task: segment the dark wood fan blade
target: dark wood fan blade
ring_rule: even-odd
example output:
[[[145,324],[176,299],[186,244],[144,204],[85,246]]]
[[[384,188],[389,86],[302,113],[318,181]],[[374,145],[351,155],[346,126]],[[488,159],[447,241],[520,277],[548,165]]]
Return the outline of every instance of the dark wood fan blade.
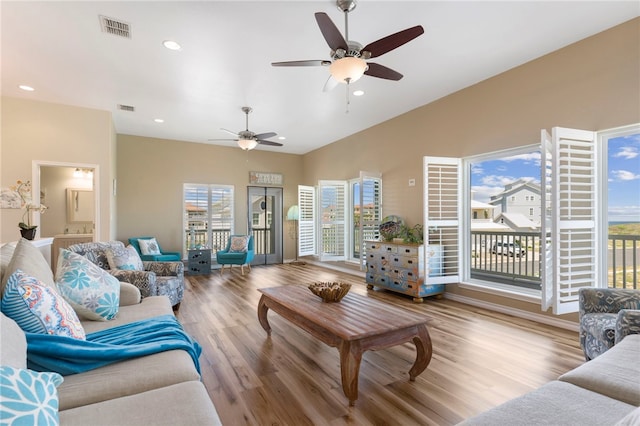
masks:
[[[272,66],[327,66],[331,65],[331,61],[325,60],[300,60],[296,61],[274,62],[272,62]]]
[[[375,63],[367,63],[368,67],[364,74],[370,76],[385,79],[397,81],[403,78],[403,75],[398,72],[394,70],[379,64]]]
[[[277,135],[277,133],[273,132],[265,132],[267,133],[256,134],[254,137],[257,139],[266,139],[271,138]]]
[[[238,139],[207,139],[207,141],[236,141],[237,143]]]
[[[367,51],[371,53],[371,59],[382,55],[390,51],[399,47],[424,33],[423,27],[419,25],[419,26],[412,27],[388,36],[373,42],[364,47],[361,51]]]
[[[335,51],[340,48],[341,49],[348,50],[348,45],[344,38],[338,29],[326,13],[322,12],[316,12],[315,15],[316,20],[321,31],[326,41],[331,49]]]
[[[282,145],[284,144],[280,143],[266,140],[258,139],[257,140],[258,143],[263,145],[278,146],[284,146]]]

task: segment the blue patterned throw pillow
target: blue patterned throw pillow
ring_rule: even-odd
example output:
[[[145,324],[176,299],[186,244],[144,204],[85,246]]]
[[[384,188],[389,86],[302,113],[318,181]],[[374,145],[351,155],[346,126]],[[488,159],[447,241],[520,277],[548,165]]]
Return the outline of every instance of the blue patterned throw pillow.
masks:
[[[18,269],[9,278],[0,305],[3,313],[8,317],[14,320],[25,332],[65,336],[83,340],[86,338],[84,330],[76,314],[72,308],[54,289],[48,287],[40,281]]]
[[[58,409],[58,396],[56,387],[63,383],[63,378],[59,373],[45,372],[39,372],[5,366],[1,366],[0,371],[0,413],[0,424],[5,425],[26,425],[53,426],[59,424]]]
[[[113,319],[117,314],[119,306],[120,284],[117,279],[101,268],[82,256],[65,249],[61,249],[56,272],[56,283],[61,294],[71,305],[80,317],[92,320],[104,321]]]

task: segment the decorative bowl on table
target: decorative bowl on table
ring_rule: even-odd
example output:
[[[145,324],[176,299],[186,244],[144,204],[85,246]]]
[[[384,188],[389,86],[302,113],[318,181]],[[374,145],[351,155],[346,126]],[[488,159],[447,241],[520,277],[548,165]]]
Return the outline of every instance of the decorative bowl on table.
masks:
[[[351,284],[335,282],[320,282],[314,283],[308,286],[312,293],[320,297],[325,302],[338,302],[350,291]]]

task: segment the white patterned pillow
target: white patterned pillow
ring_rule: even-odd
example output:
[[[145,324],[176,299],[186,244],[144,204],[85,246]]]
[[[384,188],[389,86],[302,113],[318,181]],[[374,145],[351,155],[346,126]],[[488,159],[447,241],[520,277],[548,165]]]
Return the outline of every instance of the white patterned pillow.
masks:
[[[247,236],[232,236],[231,239],[230,250],[228,251],[233,252],[247,252],[248,248],[249,237]]]
[[[142,261],[138,253],[134,247],[130,245],[126,247],[116,247],[108,249],[106,253],[110,269],[131,270],[135,270],[142,271],[144,268]]]
[[[27,425],[50,426],[59,425],[58,406],[58,395],[56,387],[63,383],[63,378],[60,374],[51,372],[38,372],[30,370],[14,368],[9,366],[1,366],[0,371],[0,408],[2,425]]]
[[[82,256],[65,249],[61,249],[58,261],[56,275],[56,282],[59,291],[81,317],[92,320],[104,321],[113,319],[117,315],[119,306],[120,284],[116,278],[101,268]]]
[[[142,254],[145,255],[159,255],[161,254],[159,246],[155,238],[151,238],[149,239],[138,239],[139,246]]]
[[[37,279],[26,274],[18,269],[8,279],[4,294],[0,303],[2,312],[8,317],[14,320],[24,332],[65,336],[83,340],[86,338],[84,330],[76,314],[70,305],[52,289]]]

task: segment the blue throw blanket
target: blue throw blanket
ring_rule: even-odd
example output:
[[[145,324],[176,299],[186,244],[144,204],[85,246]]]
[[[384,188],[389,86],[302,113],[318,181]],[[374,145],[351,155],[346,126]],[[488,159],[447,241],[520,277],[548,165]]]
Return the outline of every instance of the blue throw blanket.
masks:
[[[28,368],[38,371],[51,371],[66,375],[79,373],[121,361],[170,350],[179,349],[187,351],[192,358],[196,369],[200,373],[199,357],[201,353],[201,346],[187,334],[173,315],[164,315],[88,334],[85,341],[63,336],[29,333],[25,333],[27,338],[27,358]]]

